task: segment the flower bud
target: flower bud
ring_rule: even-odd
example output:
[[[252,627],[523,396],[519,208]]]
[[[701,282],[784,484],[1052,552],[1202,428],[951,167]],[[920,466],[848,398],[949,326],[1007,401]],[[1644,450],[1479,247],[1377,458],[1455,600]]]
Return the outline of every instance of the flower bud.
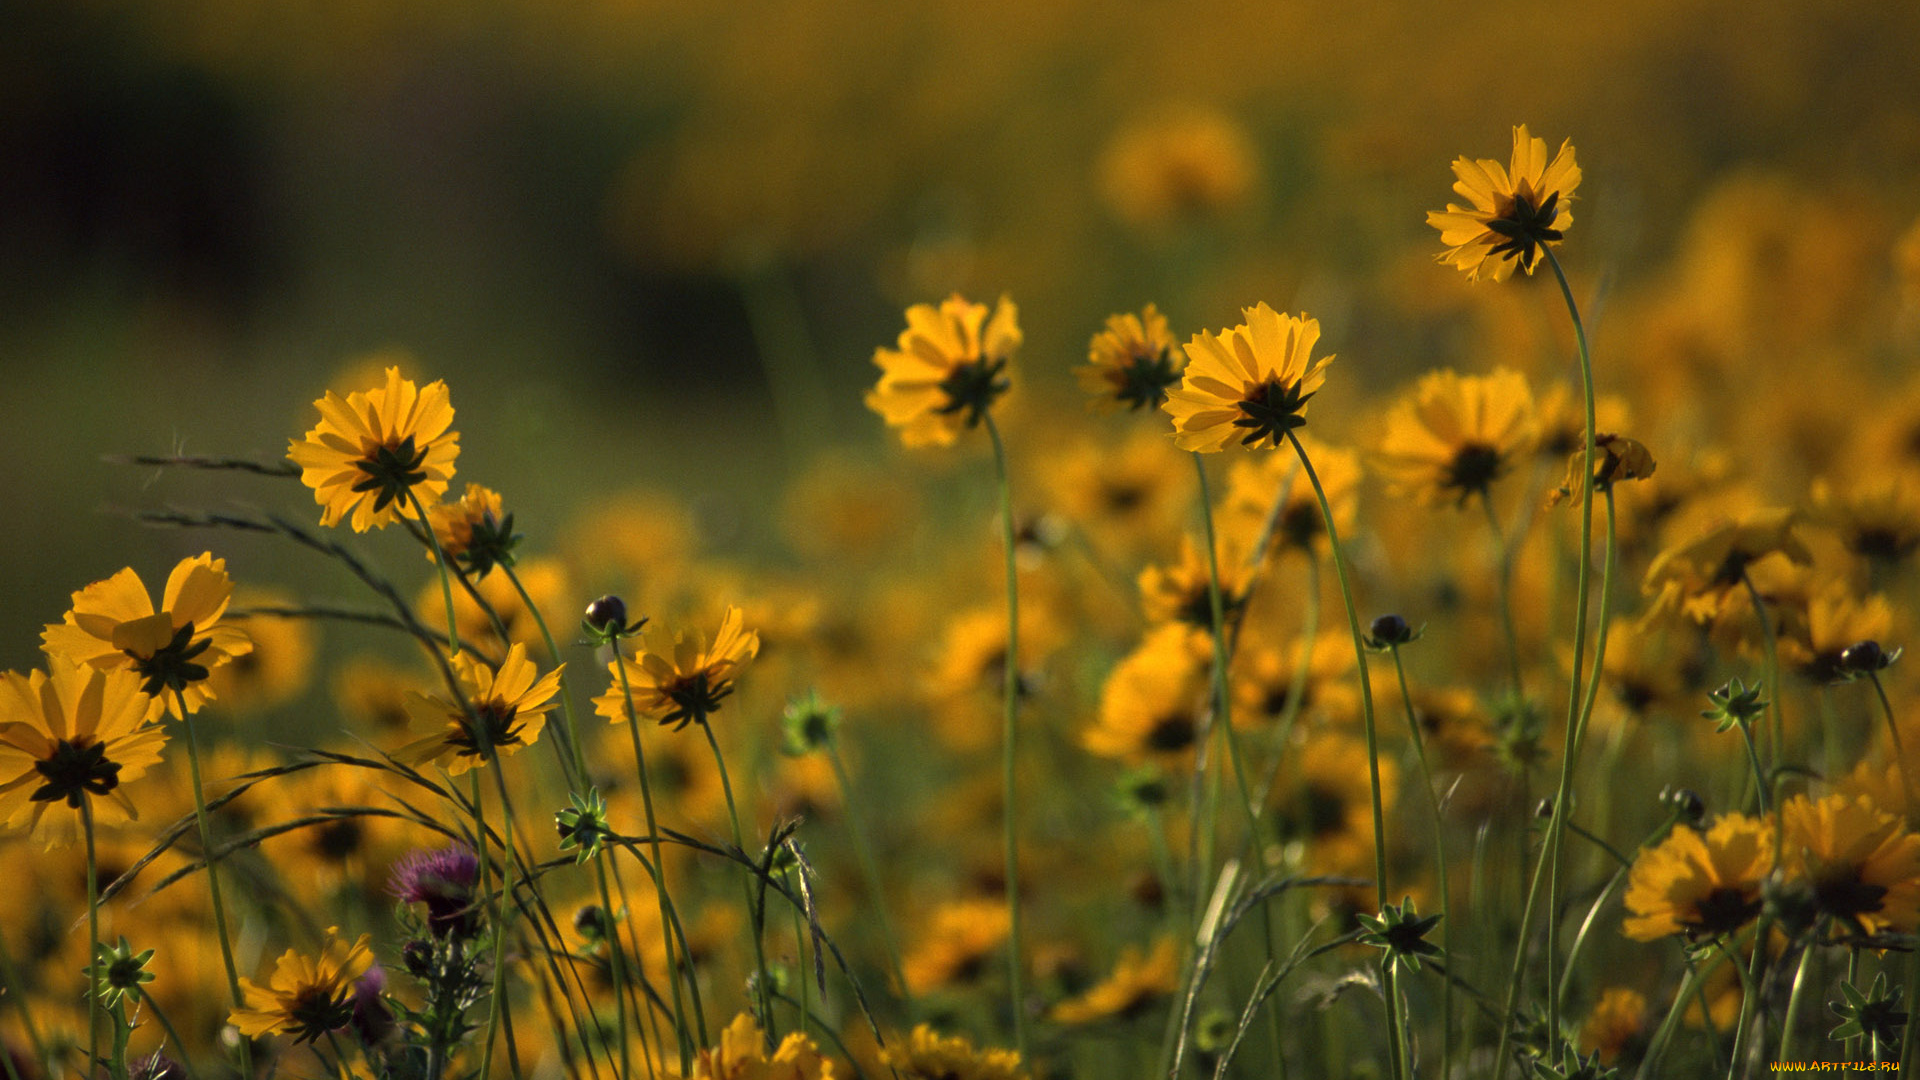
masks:
[[[626,606],[620,597],[609,594],[592,601],[587,607],[585,613],[585,620],[592,629],[602,632],[621,629],[626,626],[627,612]]]
[[[1404,618],[1396,614],[1385,614],[1374,619],[1370,625],[1369,634],[1373,641],[1382,647],[1392,647],[1406,644],[1413,639],[1413,631]]]

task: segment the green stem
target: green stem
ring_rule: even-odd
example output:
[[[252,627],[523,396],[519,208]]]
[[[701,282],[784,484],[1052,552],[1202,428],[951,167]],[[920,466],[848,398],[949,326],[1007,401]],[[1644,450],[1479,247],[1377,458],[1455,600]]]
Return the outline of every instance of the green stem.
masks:
[[[1585,418],[1574,632],[1562,765],[1542,860],[1535,865],[1516,938],[1515,956],[1503,1013],[1510,1018],[1523,980],[1526,946],[1544,869],[1549,880],[1547,970],[1549,1038],[1559,1037],[1558,997],[1553,982],[1558,944],[1558,908],[1560,851],[1569,804],[1582,724],[1586,642],[1589,618],[1596,439],[1595,397],[1590,349],[1581,315],[1563,270],[1550,248],[1543,248],[1560,288],[1574,328],[1581,372]],[[1508,1063],[1506,1051],[1512,1024],[1503,1023],[1496,1064],[1495,1080],[1503,1079]],[[1592,668],[1595,685],[1599,681],[1603,658],[1597,649]],[[1602,610],[1607,610],[1608,600],[1603,583]]]
[[[1513,556],[1492,503],[1489,489],[1481,488],[1480,500],[1497,552],[1497,578],[1499,610],[1506,650],[1510,679],[1516,705],[1524,699],[1524,688],[1517,633],[1513,616],[1512,593]]]
[[[1207,555],[1212,655],[1213,729],[1221,731],[1242,807],[1248,818],[1248,842],[1253,850],[1255,867],[1265,867],[1267,850],[1272,846],[1265,821],[1253,796],[1232,724],[1229,685],[1230,657],[1226,639],[1224,601],[1220,579],[1217,540],[1208,478],[1202,453],[1191,452],[1196,474]],[[1267,1027],[1271,1053],[1277,1071],[1284,1077],[1284,1050],[1278,1010],[1269,1010]],[[1277,964],[1271,906],[1261,903],[1259,911],[1267,962]]]
[[[1846,983],[1859,990],[1859,972],[1860,950],[1858,944],[1851,944],[1848,949],[1848,959],[1846,975]],[[1856,1035],[1848,1037],[1844,1042],[1845,1059],[1849,1062],[1857,1061],[1860,1043],[1860,1036]]]
[[[612,666],[618,679],[633,750],[652,856],[653,878],[661,920],[661,929],[671,989],[681,1074],[690,1073],[696,1033],[689,1030],[684,1011],[681,974],[675,958],[670,902],[656,816],[651,793],[649,775],[632,699],[626,659],[620,654],[617,637],[613,644],[614,658]],[[691,987],[698,1013],[698,989],[689,963],[685,978]],[[698,1042],[705,1043],[705,1027],[702,1019],[699,1023]]]
[[[911,1022],[916,1012],[913,996],[905,978],[902,957],[889,913],[883,880],[859,810],[852,783],[835,739],[826,743],[826,753],[841,790],[856,854],[871,889],[878,928],[901,1000]]]
[[[1026,1031],[1022,953],[1022,926],[1018,869],[1018,837],[1016,788],[1017,726],[1019,688],[1018,607],[1018,580],[1011,486],[1003,439],[990,412],[982,415],[994,452],[1001,520],[1008,619],[1004,691],[1002,768],[1006,895],[1010,918],[1008,952],[1010,1005],[1015,1047],[1023,1061],[1030,1061]]]
[[[1804,992],[1810,980],[1809,973],[1815,949],[1814,942],[1810,939],[1803,946],[1783,1020],[1779,1061],[1794,1061],[1795,1029],[1804,997]]]
[[[1750,576],[1742,570],[1741,580],[1749,596],[1753,609],[1762,629],[1770,700],[1768,704],[1770,720],[1772,765],[1777,770],[1785,759],[1783,707],[1780,691],[1780,671],[1777,652],[1777,637],[1772,620],[1766,610],[1765,604]],[[1771,787],[1763,777],[1761,787],[1766,789]]]
[[[1434,783],[1398,645],[1389,646],[1389,653],[1393,661],[1410,735],[1420,769],[1423,789],[1427,794],[1434,821],[1434,845],[1441,905],[1441,946],[1450,968],[1453,960],[1449,945],[1452,934],[1451,895],[1441,802]],[[1442,986],[1443,1036],[1441,1078],[1450,1077],[1453,1053],[1454,979],[1447,977]]]
[[[1700,968],[1689,967],[1687,974],[1675,997],[1667,1015],[1651,1041],[1635,1076],[1636,1080],[1648,1080],[1661,1075],[1658,1071],[1658,1064],[1679,1025],[1691,997],[1707,973],[1719,964],[1715,962]]]
[[[1756,783],[1760,810],[1762,814],[1770,813],[1770,801],[1769,785],[1759,758],[1749,723],[1743,720],[1738,725],[1744,740]]]
[[[1867,675],[1875,690],[1893,747],[1897,767],[1902,779],[1903,790],[1907,802],[1906,815],[1911,823],[1915,816],[1915,790],[1908,772],[1904,749],[1894,712],[1877,671],[1868,671]]]
[[[563,722],[561,733],[563,746],[570,753],[572,764],[571,773],[563,766],[571,793],[578,791],[576,786],[585,784],[588,773],[580,741],[566,674],[562,665],[559,692]],[[498,564],[533,618],[553,664],[561,666],[561,654],[541,612],[517,575],[511,562],[503,561]]]
[[[205,858],[212,912],[230,992],[235,1009],[246,1008],[232,951],[217,867],[217,858],[211,835],[197,748],[198,739],[193,715],[189,712],[183,691],[176,688],[175,695],[186,728],[191,785],[193,792],[197,828],[203,854]],[[253,1076],[250,1040],[242,1035],[237,1042],[244,1076]]]
[[[619,921],[613,903],[604,861],[596,860],[597,882],[607,929],[606,940],[610,953],[611,973],[614,981],[618,1039],[620,1043],[620,1070],[617,1075],[623,1080],[628,1080],[632,1075],[627,1013],[627,977],[625,969],[625,957],[618,930]],[[591,1054],[591,1048],[585,1048],[585,1052]]]
[[[1768,927],[1763,920],[1755,939],[1755,952],[1753,962],[1756,971],[1751,973],[1742,968],[1723,938],[1715,941],[1721,953],[1740,977],[1742,985],[1742,1004],[1735,1030],[1727,1077],[1732,1080],[1739,1074],[1740,1063],[1747,1052],[1745,1040],[1756,1001],[1757,970],[1764,951],[1764,940]]]
[[[90,799],[82,798],[80,808],[86,847],[86,875],[88,899],[87,917],[89,940],[89,962],[86,970],[88,1010],[88,1044],[85,1075],[92,1076],[98,1059],[98,1041],[100,1014],[98,975],[99,930],[98,925],[99,902],[94,822]]]
[[[481,784],[477,770],[469,770],[469,784],[476,829],[477,856],[482,872],[483,895],[494,896],[491,918],[494,941],[492,983],[479,1078],[485,1080],[490,1074],[495,1044],[504,1008],[504,947],[507,934],[505,902],[511,890],[512,839],[511,822],[507,821],[502,834],[502,842],[509,846],[502,860],[502,879],[499,893],[493,893],[487,843],[488,829],[485,821]],[[498,760],[488,743],[488,763],[498,771]]]
[[[741,880],[751,921],[749,931],[754,951],[756,971],[761,992],[755,995],[752,1003],[761,1014],[761,1026],[769,1049],[778,1043],[778,1037],[774,1014],[771,1006],[773,986],[766,961],[762,939],[765,911],[757,899],[752,876]],[[734,842],[742,857],[750,860],[752,856],[746,847],[731,783],[723,757],[710,724],[703,722],[698,725],[706,736],[720,776]]]
[[[410,486],[407,490],[407,497],[414,507],[422,529],[433,552],[441,583],[447,623],[450,656],[459,656],[460,643],[447,561],[423,504],[418,496]]]
[[[1376,725],[1366,653],[1344,555],[1336,524],[1322,484],[1296,433],[1290,428],[1286,433],[1310,482],[1321,510],[1329,541],[1330,552],[1340,587],[1356,659],[1368,755],[1374,847],[1376,912],[1387,907],[1386,849]],[[1388,1012],[1389,1036],[1397,1069],[1401,1023],[1396,1002],[1390,1001]]]
[[[189,1048],[164,1012],[143,986],[136,985],[134,989],[144,1006],[152,1013],[164,1032],[168,1041],[172,1042],[179,1054],[178,1061],[188,1080],[198,1080],[197,1074],[192,1067]]]

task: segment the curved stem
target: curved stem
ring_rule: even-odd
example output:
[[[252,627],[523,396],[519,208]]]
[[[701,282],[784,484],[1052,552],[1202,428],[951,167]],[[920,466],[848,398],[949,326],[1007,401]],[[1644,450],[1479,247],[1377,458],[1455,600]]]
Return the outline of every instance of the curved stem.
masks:
[[[761,1014],[761,1025],[768,1047],[772,1048],[778,1041],[771,994],[773,986],[766,960],[762,938],[765,914],[764,906],[756,897],[752,875],[741,880],[751,921],[749,929],[753,947],[760,992],[753,995],[751,1003]],[[698,725],[705,734],[714,757],[721,781],[735,847],[741,852],[742,857],[751,861],[752,857],[745,845],[734,795],[725,762],[710,724],[703,722]]]
[[[1675,997],[1667,1015],[1651,1041],[1635,1076],[1635,1080],[1647,1080],[1660,1075],[1657,1068],[1659,1061],[1677,1029],[1688,1003],[1707,972],[1718,965],[1718,961],[1705,967],[1689,967],[1687,974]]]
[[[559,692],[563,721],[562,742],[571,755],[572,771],[566,770],[570,792],[577,790],[577,785],[586,783],[587,772],[583,750],[580,743],[567,676],[562,666]],[[503,561],[498,564],[533,618],[552,663],[562,665],[560,652],[543,616],[509,561]]]
[[[1340,587],[1355,653],[1368,755],[1374,848],[1376,912],[1387,907],[1386,857],[1377,732],[1366,654],[1343,549],[1332,512],[1323,487],[1303,446],[1294,431],[1289,429],[1286,434],[1310,482],[1322,512],[1323,523],[1328,535],[1330,552]],[[1390,1001],[1388,1012],[1389,1033],[1395,1074],[1399,1072],[1400,1019],[1396,1002]]]
[[[1783,705],[1780,699],[1780,670],[1778,661],[1777,636],[1772,619],[1768,614],[1763,599],[1748,574],[1742,569],[1741,578],[1762,630],[1768,682],[1771,743],[1770,750],[1772,767],[1777,770],[1785,759]],[[1770,789],[1770,784],[1763,778],[1761,787]]]
[[[1449,950],[1452,933],[1451,897],[1441,801],[1433,783],[1433,779],[1398,646],[1393,644],[1388,651],[1393,661],[1411,739],[1416,750],[1422,781],[1434,819],[1434,850],[1436,861],[1442,920],[1440,945],[1451,968],[1453,957]],[[1444,979],[1442,990],[1443,1035],[1441,1077],[1450,1077],[1453,1054],[1454,978]]]
[[[1018,840],[1016,789],[1017,719],[1019,690],[1018,609],[1018,582],[1012,501],[1007,460],[1002,438],[990,412],[982,415],[993,449],[997,476],[1005,570],[1008,622],[1004,691],[1002,768],[1006,895],[1010,919],[1008,951],[1011,1016],[1016,1049],[1023,1060],[1030,1060],[1026,1032],[1022,954],[1022,929],[1018,869]]]
[[[406,489],[408,498],[417,513],[421,528],[434,555],[441,583],[447,621],[450,656],[457,656],[461,649],[455,613],[448,564],[425,508],[418,495],[410,487]]]
[[[91,1077],[99,1060],[98,1043],[100,1011],[98,973],[99,933],[98,923],[99,896],[94,821],[90,799],[82,797],[79,807],[84,831],[86,850],[87,920],[89,940],[87,969],[88,1031],[86,1075]]]
[[[653,878],[658,906],[660,911],[664,953],[670,980],[681,1071],[683,1075],[690,1071],[696,1033],[699,1042],[705,1043],[704,1019],[698,1019],[698,1033],[691,1031],[686,1022],[680,975],[675,959],[670,899],[665,879],[665,868],[644,750],[638,731],[638,722],[633,705],[626,659],[621,655],[616,638],[612,665],[621,689],[623,705],[633,750],[652,856]],[[685,979],[692,988],[696,1013],[700,1013],[697,984],[689,964]]]
[[[230,992],[236,1010],[246,1008],[232,951],[217,867],[217,854],[212,842],[197,748],[197,734],[192,713],[188,709],[183,691],[176,688],[175,697],[186,728],[191,785],[193,792],[197,827],[206,866],[212,911]],[[253,1076],[250,1040],[243,1035],[237,1042],[244,1076]]]
[[[1794,1061],[1793,1052],[1795,1042],[1795,1029],[1806,987],[1810,981],[1809,973],[1815,948],[1810,940],[1803,945],[1801,955],[1796,971],[1783,1020],[1779,1061]]]

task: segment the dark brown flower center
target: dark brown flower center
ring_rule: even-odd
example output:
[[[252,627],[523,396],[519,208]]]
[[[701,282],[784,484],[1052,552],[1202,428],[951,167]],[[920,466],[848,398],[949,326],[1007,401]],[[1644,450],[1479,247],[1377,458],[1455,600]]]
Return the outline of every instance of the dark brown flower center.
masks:
[[[1458,491],[1463,502],[1468,496],[1485,493],[1493,481],[1505,473],[1506,459],[1498,448],[1483,443],[1467,442],[1460,447],[1446,467],[1443,484],[1448,489]]]
[[[414,436],[408,435],[397,442],[378,446],[366,457],[353,463],[363,475],[350,489],[354,492],[377,492],[373,510],[379,512],[395,501],[405,498],[413,486],[427,479],[423,467],[427,452],[425,448],[416,448]]]
[[[1762,908],[1762,902],[1757,891],[1735,887],[1723,886],[1712,891],[1694,904],[1692,918],[1679,920],[1690,938],[1722,936],[1737,929],[1756,916]]]
[[[1531,272],[1538,258],[1540,248],[1547,243],[1561,241],[1563,233],[1552,227],[1556,217],[1559,192],[1549,193],[1544,200],[1537,201],[1534,193],[1522,186],[1514,195],[1504,214],[1487,222],[1487,227],[1505,239],[1491,249],[1491,253],[1510,260],[1517,258],[1522,268]]]
[[[143,678],[142,691],[150,696],[158,697],[165,691],[181,692],[190,684],[206,679],[209,675],[209,669],[195,660],[211,646],[211,637],[194,642],[195,627],[191,621],[176,629],[168,644],[147,657],[141,657],[128,650],[127,655],[132,658],[134,670]]]
[[[713,682],[705,669],[679,678],[661,687],[662,693],[675,707],[659,720],[663,726],[671,724],[678,730],[690,723],[706,724],[711,713],[717,711],[722,700],[731,694],[733,689],[731,682],[724,680]]]
[[[1270,378],[1251,390],[1238,404],[1241,415],[1233,421],[1233,426],[1249,430],[1242,440],[1242,445],[1254,446],[1264,442],[1277,447],[1292,430],[1305,425],[1303,410],[1315,392],[1302,393],[1300,382],[1286,383],[1277,378]]]
[[[63,739],[55,743],[51,755],[35,763],[35,768],[47,781],[32,793],[29,800],[37,802],[65,801],[70,808],[80,809],[84,795],[104,796],[118,786],[118,774],[122,766],[107,759],[105,745],[91,741],[79,742]]]
[[[1145,741],[1147,747],[1156,752],[1171,753],[1183,750],[1191,746],[1195,738],[1195,725],[1193,719],[1186,715],[1171,715],[1157,720],[1147,733]]]

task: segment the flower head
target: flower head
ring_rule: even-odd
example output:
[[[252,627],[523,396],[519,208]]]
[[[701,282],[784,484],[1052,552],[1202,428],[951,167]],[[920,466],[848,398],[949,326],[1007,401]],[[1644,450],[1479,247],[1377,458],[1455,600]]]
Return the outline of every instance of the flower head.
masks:
[[[1721,816],[1704,835],[1685,825],[1677,826],[1664,842],[1639,854],[1630,872],[1625,904],[1630,913],[1624,925],[1626,935],[1636,940],[1651,941],[1671,934],[1684,934],[1689,940],[1730,934],[1758,915],[1762,907],[1761,886],[1773,863],[1772,823],[1767,819],[1731,814]]]
[[[316,502],[323,508],[321,523],[331,527],[347,516],[357,533],[417,516],[412,504],[416,499],[423,505],[438,501],[450,483],[459,451],[457,432],[449,431],[454,413],[445,381],[435,381],[422,388],[401,377],[399,367],[388,367],[385,386],[350,394],[344,400],[331,391],[314,403],[322,420],[300,440],[291,442],[288,457],[302,468],[302,482],[314,490]]]
[[[986,972],[989,962],[1000,953],[1010,933],[1011,921],[1007,905],[999,899],[972,899],[944,904],[933,911],[928,929],[919,944],[904,957],[903,966],[908,987],[916,994],[976,982]]]
[[[402,903],[417,903],[426,905],[429,929],[437,938],[454,932],[464,936],[473,933],[480,913],[476,903],[480,872],[478,857],[470,848],[457,844],[443,849],[413,851],[393,867],[388,886],[390,893]]]
[[[428,516],[441,552],[476,577],[485,577],[495,565],[514,565],[513,550],[521,538],[513,532],[513,514],[503,514],[501,495],[479,484],[469,482],[463,497],[455,502],[434,504],[428,508]],[[432,560],[433,554],[430,548],[426,556]]]
[[[329,928],[319,956],[308,958],[291,949],[281,956],[266,988],[242,977],[245,1006],[232,1011],[229,1019],[245,1036],[254,1037],[272,1033],[286,1033],[297,1042],[312,1042],[350,1022],[353,1014],[353,983],[373,964],[369,935],[362,935],[349,947],[338,940],[336,928]]]
[[[1774,553],[1801,567],[1812,563],[1812,553],[1793,533],[1800,514],[1794,509],[1755,509],[1733,519],[1723,519],[1693,539],[1661,551],[1648,566],[1641,590],[1651,597],[1645,621],[1650,622],[1659,616],[1680,613],[1698,624],[1711,624],[1727,611],[1730,603],[1744,604],[1747,598],[1741,590],[1751,565]]]
[[[536,741],[545,724],[545,714],[557,706],[556,694],[564,664],[541,677],[523,645],[515,643],[497,669],[465,651],[450,661],[461,683],[467,706],[436,696],[410,694],[406,702],[410,716],[423,723],[441,725],[443,731],[397,750],[395,758],[410,764],[441,760],[452,775],[459,775],[499,753],[511,754]]]
[[[1137,315],[1129,313],[1109,316],[1105,329],[1092,337],[1088,364],[1073,370],[1082,387],[1091,397],[1088,405],[1097,411],[1110,411],[1123,407],[1132,410],[1158,407],[1166,398],[1169,387],[1179,382],[1184,361],[1175,355],[1175,343],[1164,316],[1150,303]]]
[[[741,609],[730,605],[711,645],[698,633],[679,635],[669,655],[663,651],[642,651],[633,657],[619,657],[608,666],[615,680],[607,694],[595,699],[596,712],[615,723],[627,720],[629,703],[635,716],[646,716],[678,729],[690,723],[705,724],[733,689],[732,678],[759,650],[759,633],[743,630]],[[621,691],[623,664],[631,702]]]
[[[903,1045],[897,1043],[882,1050],[880,1058],[904,1080],[1027,1080],[1028,1074],[1022,1067],[1019,1053],[1004,1050],[978,1049],[963,1037],[942,1037],[929,1026],[922,1023],[916,1027]]]
[[[1173,937],[1161,937],[1148,954],[1135,947],[1124,948],[1109,978],[1079,995],[1054,1006],[1049,1015],[1056,1024],[1077,1025],[1109,1019],[1128,1019],[1138,1015],[1155,1001],[1171,996],[1180,988],[1177,951]]]
[[[127,998],[137,998],[143,993],[142,986],[155,980],[156,975],[145,967],[156,953],[152,948],[136,955],[124,934],[114,947],[102,942],[97,943],[96,959],[91,973],[94,980],[95,995],[103,1005],[110,1007]]]
[[[138,574],[129,567],[72,595],[72,606],[61,623],[46,626],[42,635],[44,652],[70,662],[103,670],[128,669],[140,676],[142,689],[150,698],[150,715],[157,719],[164,711],[180,717],[179,695],[184,695],[187,709],[194,712],[214,696],[205,684],[211,670],[253,649],[246,632],[221,621],[234,590],[223,561],[208,553],[178,563],[169,576],[158,612]]]
[[[1496,160],[1457,158],[1452,167],[1457,179],[1452,189],[1471,203],[1470,207],[1449,203],[1445,211],[1428,213],[1428,224],[1440,230],[1448,250],[1437,256],[1440,262],[1458,267],[1476,281],[1486,271],[1496,282],[1508,278],[1516,264],[1531,275],[1543,248],[1559,243],[1573,219],[1569,204],[1582,177],[1571,142],[1567,140],[1549,162],[1545,140],[1531,137],[1525,124],[1513,129],[1513,148],[1510,168],[1505,168]]]
[[[166,729],[149,725],[150,700],[141,690],[139,677],[128,671],[84,668],[53,658],[47,670],[23,676],[13,672],[0,673],[0,826],[29,829],[50,846],[61,846],[73,837],[73,819],[65,814],[47,815],[59,803],[75,810],[90,802],[97,821],[113,823],[137,817],[137,810],[122,788],[159,762]]]
[[[1442,949],[1425,940],[1426,935],[1441,921],[1442,915],[1419,916],[1412,896],[1406,896],[1401,906],[1385,905],[1377,916],[1361,914],[1357,917],[1366,929],[1359,938],[1359,942],[1384,950],[1386,963],[1400,965],[1417,972],[1420,968],[1422,958],[1437,958],[1445,955]]]
[[[1174,441],[1181,449],[1216,452],[1237,438],[1243,447],[1278,447],[1290,432],[1304,425],[1307,403],[1323,384],[1332,355],[1313,360],[1311,352],[1321,332],[1316,319],[1279,314],[1264,303],[1243,310],[1246,322],[1227,331],[1198,333],[1185,347],[1189,362],[1180,386],[1170,392],[1162,408],[1174,418]]]
[[[822,1056],[811,1039],[799,1032],[789,1033],[769,1054],[767,1038],[749,1013],[741,1013],[721,1032],[716,1046],[698,1052],[691,1075],[679,1080],[832,1080],[835,1074],[833,1063]]]
[[[1389,415],[1377,462],[1392,491],[1434,506],[1452,502],[1463,506],[1470,497],[1485,495],[1492,484],[1530,451],[1538,434],[1532,394],[1523,375],[1502,367],[1485,376],[1463,376],[1451,370],[1432,371],[1421,379],[1412,395],[1398,402]]]
[[[899,429],[907,447],[952,445],[962,430],[977,426],[995,400],[1011,386],[1005,374],[1009,358],[1022,341],[1015,304],[1003,296],[989,318],[987,306],[970,302],[955,294],[938,305],[918,304],[907,309],[907,328],[898,336],[898,349],[877,349],[873,362],[883,371],[878,384],[866,397],[867,406],[884,417],[888,425]]]
[[[1907,829],[1899,817],[1875,806],[1870,797],[1835,794],[1816,800],[1798,795],[1781,806],[1783,857],[1787,871],[1811,884],[1817,910],[1869,936],[1887,929],[1911,933],[1920,923],[1920,837]]]

